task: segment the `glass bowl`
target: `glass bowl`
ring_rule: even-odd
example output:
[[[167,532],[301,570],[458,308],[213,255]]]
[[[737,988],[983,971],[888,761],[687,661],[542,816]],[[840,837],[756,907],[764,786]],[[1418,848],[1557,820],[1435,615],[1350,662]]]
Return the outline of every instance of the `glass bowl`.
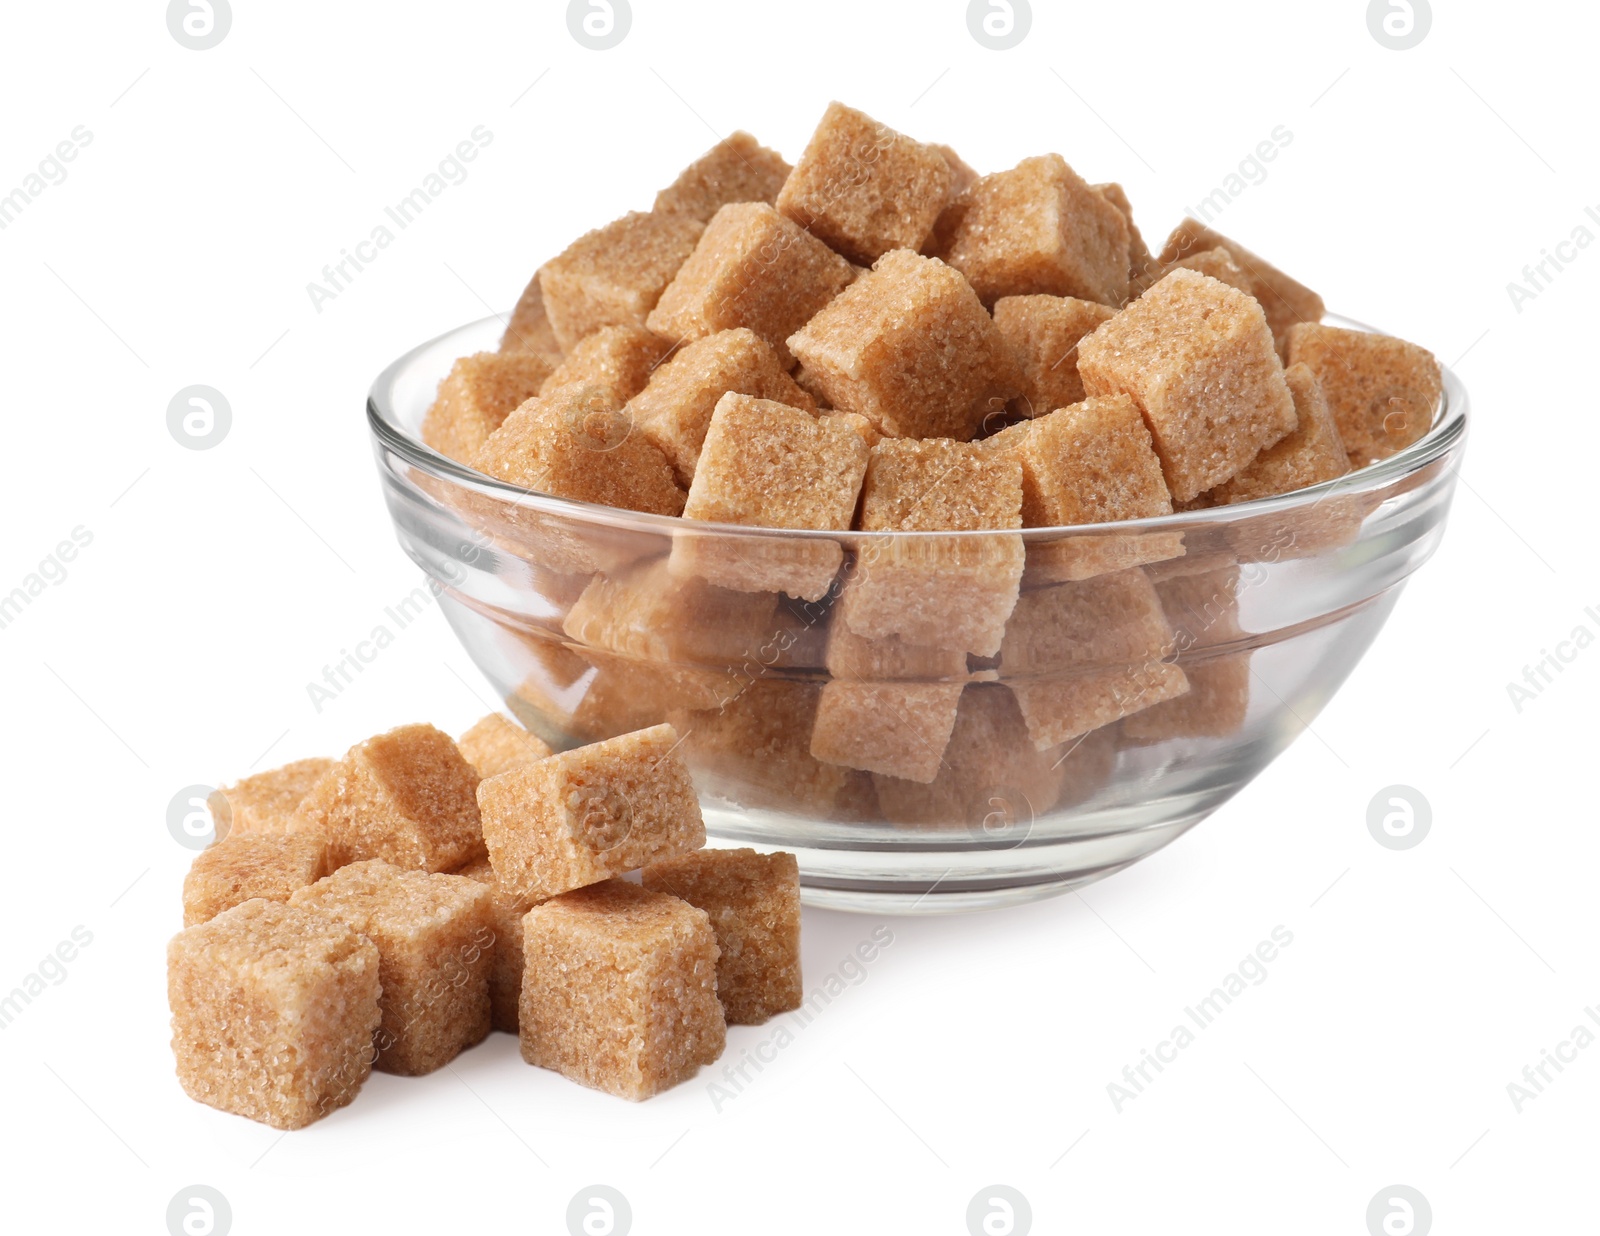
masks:
[[[795,852],[808,903],[874,912],[921,913],[995,906],[1053,895],[1113,873],[1164,846],[1220,807],[1304,730],[1365,653],[1408,579],[1440,542],[1466,434],[1467,395],[1451,372],[1431,431],[1400,453],[1333,482],[1268,500],[1121,523],[997,533],[790,532],[682,521],[530,493],[479,474],[423,445],[418,428],[454,358],[496,347],[503,324],[489,317],[412,349],[377,377],[367,409],[384,495],[402,548],[432,578],[454,632],[513,714],[558,750],[667,721],[677,726],[715,842]]]

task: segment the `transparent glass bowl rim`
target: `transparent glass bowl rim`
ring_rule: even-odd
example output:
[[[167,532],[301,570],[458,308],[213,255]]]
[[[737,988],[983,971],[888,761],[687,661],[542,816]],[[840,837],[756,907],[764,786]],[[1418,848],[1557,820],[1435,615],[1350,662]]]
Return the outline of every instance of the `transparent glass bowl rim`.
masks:
[[[596,526],[669,536],[688,533],[791,540],[817,539],[856,544],[879,540],[917,538],[985,538],[1001,533],[1022,536],[1025,541],[1056,539],[1064,534],[1098,536],[1129,532],[1155,532],[1246,521],[1254,517],[1308,509],[1337,496],[1384,489],[1430,466],[1465,440],[1468,415],[1467,391],[1452,370],[1441,364],[1443,391],[1433,424],[1425,436],[1393,455],[1334,480],[1276,497],[1134,520],[1035,528],[958,531],[881,531],[782,529],[703,521],[632,511],[544,494],[491,478],[434,450],[399,426],[392,397],[399,380],[424,354],[452,336],[477,333],[505,320],[496,315],[458,326],[407,351],[378,374],[369,393],[366,415],[377,443],[422,472],[492,498],[538,512]],[[1375,334],[1385,333],[1355,320],[1328,313],[1324,324]]]

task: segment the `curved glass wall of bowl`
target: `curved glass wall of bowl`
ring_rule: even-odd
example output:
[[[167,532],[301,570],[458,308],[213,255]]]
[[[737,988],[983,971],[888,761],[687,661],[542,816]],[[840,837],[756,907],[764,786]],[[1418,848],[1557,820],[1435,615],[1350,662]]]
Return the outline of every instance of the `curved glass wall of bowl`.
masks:
[[[501,323],[493,317],[455,330],[404,355],[377,378],[367,410],[386,501],[404,551],[443,587],[442,607],[463,645],[514,715],[558,749],[670,720],[680,730],[714,841],[796,852],[810,903],[878,912],[930,912],[985,907],[1049,896],[1116,872],[1167,844],[1228,801],[1311,723],[1375,638],[1404,584],[1440,542],[1466,434],[1467,394],[1451,372],[1430,433],[1395,456],[1330,483],[1269,500],[1118,524],[999,533],[786,533],[636,514],[521,491],[478,474],[422,445],[417,432],[440,379],[457,356],[496,347]],[[1016,584],[1019,544],[1024,573],[998,656],[938,646],[940,613]],[[840,571],[820,602],[714,586],[697,572],[756,562],[761,579],[837,558]],[[883,629],[884,614],[919,616],[918,643]]]

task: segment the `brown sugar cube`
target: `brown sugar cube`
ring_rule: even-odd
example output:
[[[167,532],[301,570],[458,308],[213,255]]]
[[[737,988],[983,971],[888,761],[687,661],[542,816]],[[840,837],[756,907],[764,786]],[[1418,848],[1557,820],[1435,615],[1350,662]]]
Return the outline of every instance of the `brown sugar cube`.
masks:
[[[998,684],[973,684],[965,687],[941,768],[932,782],[920,783],[878,774],[873,780],[884,817],[897,824],[961,825],[986,840],[1023,842],[1036,819],[1057,804],[1065,778],[1064,750],[1037,751],[1033,746],[1012,692]]]
[[[727,1034],[724,1013],[717,997],[718,944],[707,913],[676,897],[615,879],[558,896],[530,910],[524,919],[526,965],[520,1008],[521,1051],[526,1062],[556,1071],[581,1084],[630,1100],[642,1100],[685,1080],[721,1055]]]
[[[1120,420],[1121,406],[1102,397],[1007,427],[976,444],[985,449],[1015,453],[1024,470],[1024,526],[1080,525],[1136,517],[1110,513],[1116,509],[1139,509],[1141,504],[1131,498],[1152,496],[1155,486],[1141,487],[1139,478],[1148,472],[1149,433],[1135,409],[1132,420]],[[1085,579],[1130,567],[1177,558],[1186,552],[1183,532],[1135,533],[1076,531],[1053,539],[1037,538],[1028,545],[1023,588]],[[1074,424],[1085,430],[1082,462],[1058,454],[1065,441],[1072,438]],[[1068,518],[1073,502],[1061,494],[1077,494],[1077,518]],[[1154,477],[1166,493],[1165,481],[1156,462]],[[1105,491],[1097,489],[1097,473],[1107,480]],[[1105,428],[1105,438],[1097,437],[1093,430]],[[1048,511],[1058,509],[1060,518],[1053,520]],[[1102,512],[1100,519],[1091,518],[1096,509]],[[1080,471],[1079,462],[1091,464]]]
[[[963,680],[967,677],[967,658],[964,649],[919,645],[894,636],[871,640],[858,634],[841,617],[830,624],[824,657],[825,667],[833,677],[846,681]]]
[[[1209,493],[1215,505],[1224,505],[1282,494],[1341,477],[1350,470],[1350,463],[1336,423],[1314,373],[1303,363],[1291,365],[1284,374],[1295,403],[1298,427],[1279,442],[1263,450],[1253,462],[1233,478]]]
[[[932,782],[938,774],[956,717],[963,683],[888,683],[839,680],[829,681],[821,692],[811,742],[811,753],[823,762],[923,783]]]
[[[647,318],[651,329],[670,338],[690,340],[737,327],[749,327],[775,350],[785,370],[793,363],[786,340],[856,277],[852,265],[821,241],[763,202],[727,204],[711,219],[694,250]]]
[[[660,725],[551,756],[488,779],[478,787],[489,857],[506,893],[519,899],[537,901],[641,867],[651,861],[700,848],[706,840],[699,803],[673,726]]]
[[[630,324],[642,326],[659,297],[693,249],[704,225],[689,215],[669,212],[631,213],[581,237],[541,269],[539,276],[545,311],[562,352],[570,351],[583,337],[605,326]]]
[[[1030,422],[1016,441],[1015,455],[1022,467],[1022,514],[1024,527],[1045,527],[1147,518],[1172,513],[1171,500],[1149,430],[1136,405],[1126,395],[1114,394],[1085,399]]]
[[[841,592],[840,614],[854,632],[874,640],[896,635],[914,644],[962,649],[984,657],[997,653],[1008,615],[1015,604],[1025,559],[1022,537],[998,531],[1021,528],[1022,467],[1010,453],[946,440],[885,440],[872,450],[863,491],[860,526],[863,531],[993,531],[993,535],[868,541],[859,548],[854,568]]]
[[[1276,341],[1281,345],[1288,327],[1297,322],[1319,322],[1326,309],[1319,295],[1236,242],[1191,218],[1185,218],[1168,238],[1158,260],[1163,269],[1177,260],[1202,251],[1223,248],[1245,273],[1251,286],[1247,290],[1261,305]]]
[[[324,758],[311,758],[293,762],[282,767],[245,778],[233,785],[221,787],[209,796],[208,805],[213,818],[215,838],[219,841],[234,834],[281,834],[289,832],[295,809],[336,761]]]
[[[178,1078],[185,1092],[198,1102],[282,1129],[299,1129],[351,1102],[371,1071],[373,1035],[379,1024],[380,964],[376,946],[336,918],[272,901],[255,898],[174,936],[167,947],[168,994]]]
[[[776,209],[855,263],[870,264],[892,249],[918,249],[927,237],[946,201],[952,174],[949,164],[939,150],[911,139],[849,107],[833,101],[777,197]]]
[[[552,393],[565,386],[578,385],[599,387],[619,404],[624,404],[644,389],[654,371],[671,350],[672,344],[642,327],[631,324],[601,328],[579,341],[534,394]]]
[[[540,356],[553,368],[562,361],[563,350],[557,341],[545,310],[540,280],[541,272],[536,271],[518,300],[499,345],[501,354],[526,353]]]
[[[831,407],[864,415],[886,436],[972,439],[989,412],[999,409],[1020,390],[1013,357],[997,327],[959,271],[905,249],[888,253],[789,338],[789,348],[803,364],[806,378]]]
[[[1035,748],[1044,750],[1186,691],[1184,671],[1164,660],[1173,653],[1174,637],[1154,588],[1141,571],[1134,569],[1077,583],[1068,583],[1023,593],[1009,624],[1000,656],[1002,672],[1014,693]]]
[[[771,347],[750,329],[740,328],[715,333],[691,342],[656,369],[647,386],[630,401],[626,410],[642,435],[665,454],[685,489],[693,482],[695,469],[714,410],[721,397],[730,392],[771,400],[811,412],[815,406],[811,396],[794,382]]]
[[[753,659],[775,632],[776,594],[751,593],[716,587],[696,578],[673,575],[666,559],[659,558],[611,576],[597,574],[564,619],[563,630],[575,642],[587,648],[601,648],[635,659],[677,664],[728,667]]]
[[[613,397],[597,386],[569,386],[522,404],[487,441],[474,462],[481,472],[524,489],[595,504],[674,516],[682,511],[684,495],[665,456],[641,434]]]
[[[759,1025],[779,1013],[799,1008],[803,997],[800,963],[801,902],[799,872],[795,855],[782,852],[762,854],[750,848],[706,850],[652,864],[642,871],[643,887],[677,897],[707,913],[719,948],[716,991],[728,1024]]]
[[[520,997],[524,967],[522,917],[531,906],[503,893],[489,861],[485,857],[452,873],[473,880],[488,887],[491,893],[491,927],[494,937],[488,974],[488,984],[492,1029],[513,1034],[518,1034]]]
[[[309,833],[284,835],[234,834],[215,843],[197,855],[183,883],[184,926],[188,927],[207,921],[223,911],[256,897],[285,903],[293,891],[321,879],[330,869],[327,843],[318,835]]]
[[[1155,661],[1145,663],[1064,672],[1029,683],[1010,683],[1036,748],[1044,751],[1181,695],[1190,688],[1184,670],[1173,664]]]
[[[1126,223],[1129,233],[1129,298],[1136,297],[1155,280],[1159,268],[1134,220],[1131,204],[1122,186],[1114,181],[1091,186],[1120,212]]]
[[[1005,676],[1045,674],[1061,669],[1121,662],[1140,663],[1170,655],[1176,639],[1154,587],[1142,571],[1134,569],[1089,580],[1030,591],[1021,597],[1008,627],[1000,656]]]
[[[458,741],[460,752],[481,778],[492,776],[509,769],[544,758],[552,753],[548,745],[519,725],[498,714],[490,714],[480,720],[464,733]]]
[[[1237,595],[1241,578],[1237,568],[1226,568],[1166,580],[1155,585],[1165,614],[1175,633],[1174,639],[1190,690],[1185,694],[1125,718],[1120,727],[1123,738],[1143,745],[1174,738],[1226,737],[1239,731],[1247,715],[1250,691],[1249,652],[1216,651],[1241,638]]]
[[[1022,480],[1021,467],[1008,453],[989,451],[975,443],[933,438],[927,439],[885,438],[872,448],[863,485],[861,527],[865,531],[958,531],[995,530],[1021,527]]]
[[[536,395],[552,371],[546,359],[534,353],[521,352],[512,354],[480,353],[458,359],[439,387],[436,399],[423,420],[421,432],[423,441],[438,452],[461,462],[470,462],[488,437],[517,406]]]
[[[731,203],[756,202],[772,204],[792,169],[779,153],[762,146],[749,132],[735,131],[685,168],[671,185],[656,194],[654,211],[682,213],[703,223],[708,223],[721,207]]]
[[[488,986],[494,936],[491,891],[479,882],[459,876],[405,870],[375,859],[349,865],[291,896],[290,906],[315,910],[339,920],[372,941],[379,955],[381,1023],[373,1041],[377,1050],[374,1068],[410,1077],[432,1072],[487,1036],[491,1026]]]
[[[1081,179],[1058,154],[1024,159],[1014,169],[981,177],[951,206],[939,224],[943,242],[936,254],[964,274],[986,306],[1005,296],[1036,294],[1071,296],[1117,306],[1127,298],[1130,268],[1130,235],[1126,219],[1116,205]]]
[[[1249,295],[1254,296],[1255,284],[1226,248],[1218,247],[1212,249],[1200,250],[1174,260],[1161,270],[1162,276],[1175,269],[1188,269],[1211,277]]]
[[[1182,269],[1173,271],[1079,344],[1078,368],[1090,395],[1126,394],[1134,400],[1149,427],[1174,502],[1186,502],[1243,470],[1260,450],[1277,442],[1296,427],[1294,406],[1261,306],[1244,294],[1204,275]]]
[[[1011,405],[1011,412],[1026,417],[1038,417],[1084,400],[1084,388],[1077,369],[1077,348],[1080,340],[1114,315],[1115,310],[1099,303],[1071,297],[1034,295],[1003,297],[995,303],[992,317],[1017,359],[1021,375],[1022,393]]]
[[[813,725],[811,751],[818,758],[832,764],[927,782],[938,775],[963,685],[969,678],[966,655],[962,650],[915,645],[895,637],[873,640],[862,638],[836,617],[830,628],[824,664],[834,679],[824,686]]]
[[[1442,390],[1441,369],[1432,354],[1421,347],[1393,337],[1304,322],[1289,329],[1286,339],[1289,364],[1304,363],[1316,374],[1351,462],[1357,468],[1392,454],[1422,437],[1430,429]]]
[[[353,746],[342,761],[329,770],[297,808],[292,830],[318,833],[329,842],[331,859],[337,865],[377,858],[407,868],[446,872],[482,854],[483,843],[475,797],[479,777],[449,737],[428,724],[402,726]]]
[[[814,683],[767,678],[747,682],[719,708],[673,712],[673,724],[684,737],[684,745],[698,778],[710,794],[750,807],[804,814],[832,815],[852,790],[850,770],[816,760],[809,748],[822,687]]]
[[[718,400],[683,511],[685,520],[729,523],[781,529],[849,530],[870,454],[863,440],[850,426],[772,401],[731,393]],[[670,569],[678,576],[696,575],[720,587],[752,592],[781,591],[809,601],[827,595],[844,557],[837,541],[790,538],[732,541],[720,536],[688,533],[674,538]]]
[[[1154,517],[1172,513],[1171,499],[1147,427],[1135,405],[1124,395],[1094,397],[1015,427],[989,441],[1011,447],[1022,468],[1024,527],[1058,527]],[[1182,532],[1066,537],[1029,545],[1027,585],[1078,580],[1148,562],[1175,557],[1183,553]]]

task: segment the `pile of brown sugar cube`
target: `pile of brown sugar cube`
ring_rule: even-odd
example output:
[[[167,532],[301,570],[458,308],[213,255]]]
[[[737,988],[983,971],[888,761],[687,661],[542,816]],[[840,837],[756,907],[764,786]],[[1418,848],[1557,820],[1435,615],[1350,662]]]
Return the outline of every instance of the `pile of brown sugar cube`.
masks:
[[[520,691],[527,715],[584,740],[670,719],[688,737],[698,773],[744,805],[892,824],[969,823],[998,777],[1036,812],[1084,798],[1123,746],[1229,735],[1245,724],[1250,672],[1239,621],[1240,563],[1302,556],[1353,537],[1367,511],[1360,493],[1286,516],[1296,542],[1211,544],[1191,529],[1117,531],[1107,525],[1258,500],[1329,482],[1417,441],[1430,427],[1441,395],[1441,371],[1427,350],[1399,339],[1326,325],[1320,296],[1236,242],[1189,218],[1152,255],[1117,183],[1089,184],[1054,153],[980,176],[949,148],[917,141],[835,102],[794,165],[741,132],[716,145],[639,211],[587,233],[537,270],[494,352],[461,358],[442,382],[421,430],[428,445],[487,475],[533,492],[674,517],[670,551],[647,561],[597,561],[541,530],[509,541],[508,552],[549,569],[561,614],[544,639],[526,641],[539,667]],[[806,537],[696,535],[696,521],[808,532]],[[1213,541],[1262,537],[1253,520],[1218,521]],[[829,539],[843,531],[963,534],[959,537]],[[1087,532],[1025,539],[1023,530],[1070,527]]]
[[[1088,183],[1054,153],[981,177],[949,148],[915,141],[842,104],[832,103],[795,166],[738,132],[692,163],[653,203],[584,235],[539,269],[514,311],[498,351],[461,358],[442,384],[422,429],[428,445],[495,478],[542,493],[695,520],[806,530],[1008,529],[1127,520],[1281,494],[1333,479],[1410,444],[1430,428],[1441,385],[1432,355],[1399,339],[1322,325],[1322,298],[1245,248],[1192,219],[1180,222],[1157,257],[1148,252],[1120,185]],[[817,596],[831,578],[827,553],[777,572],[688,556],[674,567],[728,587]],[[930,512],[913,499],[936,488],[942,496]]]
[[[518,1034],[525,1060],[621,1098],[644,1099],[687,1078],[722,1054],[726,1024],[755,1024],[801,1005],[799,880],[792,854],[706,848],[700,808],[673,728],[658,726],[558,754],[510,720],[491,714],[455,741],[430,725],[405,725],[355,745],[342,760],[307,759],[224,788],[212,798],[218,839],[197,857],[183,887],[184,928],[168,945],[168,982],[178,1080],[192,1099],[284,1129],[300,1128],[351,1102],[373,1068],[410,1077],[436,1070],[495,1030]]]

